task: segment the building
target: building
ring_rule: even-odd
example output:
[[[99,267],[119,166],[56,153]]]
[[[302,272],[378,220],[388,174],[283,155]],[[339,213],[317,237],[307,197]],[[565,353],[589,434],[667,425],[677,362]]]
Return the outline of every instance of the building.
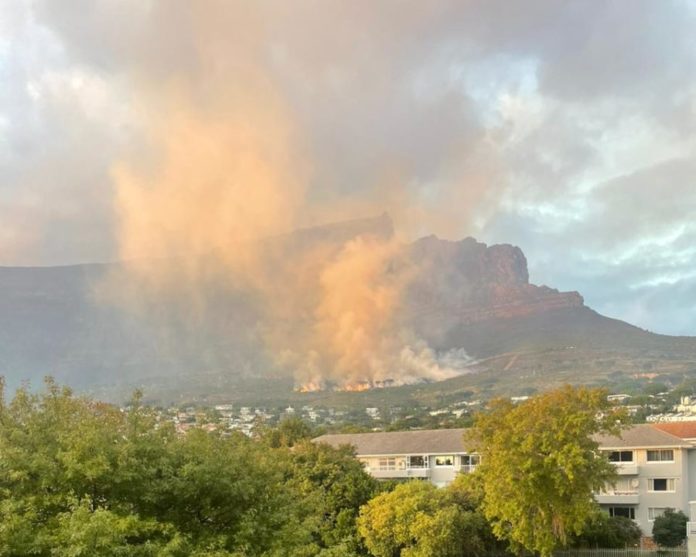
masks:
[[[411,478],[426,479],[439,486],[444,486],[451,482],[459,472],[472,472],[479,463],[479,456],[468,452],[465,448],[463,438],[466,429],[443,429],[439,430],[422,430],[349,434],[331,434],[318,437],[315,442],[326,443],[335,447],[343,445],[351,445],[355,447],[357,457],[373,477],[380,479],[406,479]]]
[[[614,516],[624,516],[635,520],[646,535],[651,535],[654,519],[663,513],[666,508],[680,509],[689,515],[689,500],[696,499],[696,445],[686,439],[659,428],[657,424],[634,426],[622,432],[621,437],[601,436],[596,437],[602,450],[617,467],[618,479],[614,485],[608,485],[596,498],[601,507]],[[696,421],[691,428],[696,427]]]
[[[637,425],[623,431],[620,437],[596,436],[600,448],[617,467],[618,478],[615,484],[606,486],[596,497],[599,504],[610,515],[627,517],[637,522],[646,536],[651,536],[653,520],[667,508],[680,509],[689,516],[689,501],[696,501],[696,421]],[[445,429],[370,433],[325,435],[314,440],[335,446],[350,445],[355,447],[356,455],[370,474],[379,479],[426,479],[439,486],[448,485],[458,473],[472,472],[480,462],[480,456],[466,449],[464,441],[465,429]]]

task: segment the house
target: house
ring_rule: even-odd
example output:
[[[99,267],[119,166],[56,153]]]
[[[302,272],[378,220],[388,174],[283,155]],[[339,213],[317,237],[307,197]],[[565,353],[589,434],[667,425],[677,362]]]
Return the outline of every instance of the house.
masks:
[[[613,516],[625,516],[635,521],[647,536],[651,536],[654,519],[662,514],[666,508],[680,509],[689,516],[689,501],[696,501],[696,421],[637,425],[624,430],[620,437],[599,436],[595,438],[608,459],[616,465],[618,477],[616,482],[595,495],[600,507]],[[480,456],[467,450],[464,440],[465,429],[442,429],[352,434],[323,435],[314,440],[334,446],[351,445],[355,447],[356,455],[370,474],[379,479],[417,479],[428,480],[439,486],[446,486],[460,473],[472,472],[480,462]]]
[[[329,434],[316,438],[315,442],[324,443],[337,447],[343,445],[351,445],[355,447],[357,457],[373,477],[380,479],[426,479],[439,486],[444,486],[451,482],[459,472],[467,473],[474,470],[480,461],[479,456],[466,451],[463,438],[466,429],[442,429],[438,430],[422,430],[349,434]]]

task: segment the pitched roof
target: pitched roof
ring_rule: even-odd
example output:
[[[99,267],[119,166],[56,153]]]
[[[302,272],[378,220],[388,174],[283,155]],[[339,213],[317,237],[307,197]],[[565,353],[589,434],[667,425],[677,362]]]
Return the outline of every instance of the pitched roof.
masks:
[[[337,447],[343,445],[351,445],[355,447],[357,455],[369,456],[386,455],[392,455],[445,454],[466,452],[463,439],[463,435],[466,429],[441,429],[437,430],[421,430],[390,432],[382,432],[351,434],[327,434],[313,440],[318,443],[324,443]]]
[[[650,424],[644,424],[640,425],[636,425],[622,431],[620,436],[599,435],[595,435],[594,438],[599,444],[601,448],[636,448],[659,447],[674,447],[689,446],[681,438],[659,429]]]
[[[682,439],[696,439],[696,420],[691,421],[673,422],[662,422],[654,423],[652,426],[663,431],[671,434]]]
[[[313,440],[318,443],[325,443],[335,447],[343,445],[351,445],[355,447],[357,455],[368,456],[417,454],[442,454],[466,452],[463,436],[467,429],[441,429],[437,430],[422,430],[349,434],[327,434]],[[602,448],[609,449],[663,447],[686,447],[690,446],[683,438],[665,430],[660,426],[671,426],[676,424],[650,424],[636,425],[622,431],[620,436],[599,435],[593,436]],[[679,425],[688,425],[689,429],[683,428],[692,438],[696,437],[696,422],[679,423]]]

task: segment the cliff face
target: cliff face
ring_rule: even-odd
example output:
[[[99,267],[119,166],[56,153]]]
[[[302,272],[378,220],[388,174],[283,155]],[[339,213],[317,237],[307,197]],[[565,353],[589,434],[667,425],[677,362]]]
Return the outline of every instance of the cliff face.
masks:
[[[549,287],[530,284],[526,258],[520,248],[506,244],[489,246],[470,238],[455,243],[431,236],[420,240],[410,246],[410,259],[418,264],[419,271],[416,279],[409,289],[409,303],[413,315],[420,316],[427,314],[447,314],[451,319],[470,324],[491,319],[502,319],[538,313],[556,309],[583,307],[583,298],[576,292],[560,292]]]

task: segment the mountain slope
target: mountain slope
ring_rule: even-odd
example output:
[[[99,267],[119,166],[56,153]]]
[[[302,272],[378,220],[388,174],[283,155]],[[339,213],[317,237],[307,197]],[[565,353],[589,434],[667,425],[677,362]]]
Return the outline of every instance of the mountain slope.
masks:
[[[262,310],[259,301],[226,288],[228,277],[221,275],[208,282],[202,297],[206,310],[203,317],[154,301],[145,313],[131,313],[99,300],[95,294],[106,277],[124,276],[122,264],[24,268],[0,267],[0,370],[11,386],[49,374],[80,388],[145,384],[151,390],[181,386],[181,390],[229,390],[255,384],[254,378],[267,376],[272,366],[257,328]],[[435,350],[462,348],[481,362],[476,368],[483,377],[451,381],[484,381],[486,373],[510,382],[525,382],[528,374],[541,369],[545,378],[573,378],[568,362],[588,378],[598,378],[619,370],[626,373],[647,368],[657,372],[669,372],[696,367],[696,338],[660,336],[603,316],[585,306],[581,294],[530,284],[526,260],[520,248],[509,245],[487,246],[471,238],[453,242],[427,236],[407,246],[406,257],[416,271],[407,288],[400,318]],[[383,216],[312,228],[262,241],[264,255],[278,267],[281,281],[284,268],[312,249],[328,258],[351,239],[365,234],[388,241],[394,233],[389,216]],[[601,363],[610,360],[621,362],[620,366]],[[292,385],[284,378],[278,385]]]

